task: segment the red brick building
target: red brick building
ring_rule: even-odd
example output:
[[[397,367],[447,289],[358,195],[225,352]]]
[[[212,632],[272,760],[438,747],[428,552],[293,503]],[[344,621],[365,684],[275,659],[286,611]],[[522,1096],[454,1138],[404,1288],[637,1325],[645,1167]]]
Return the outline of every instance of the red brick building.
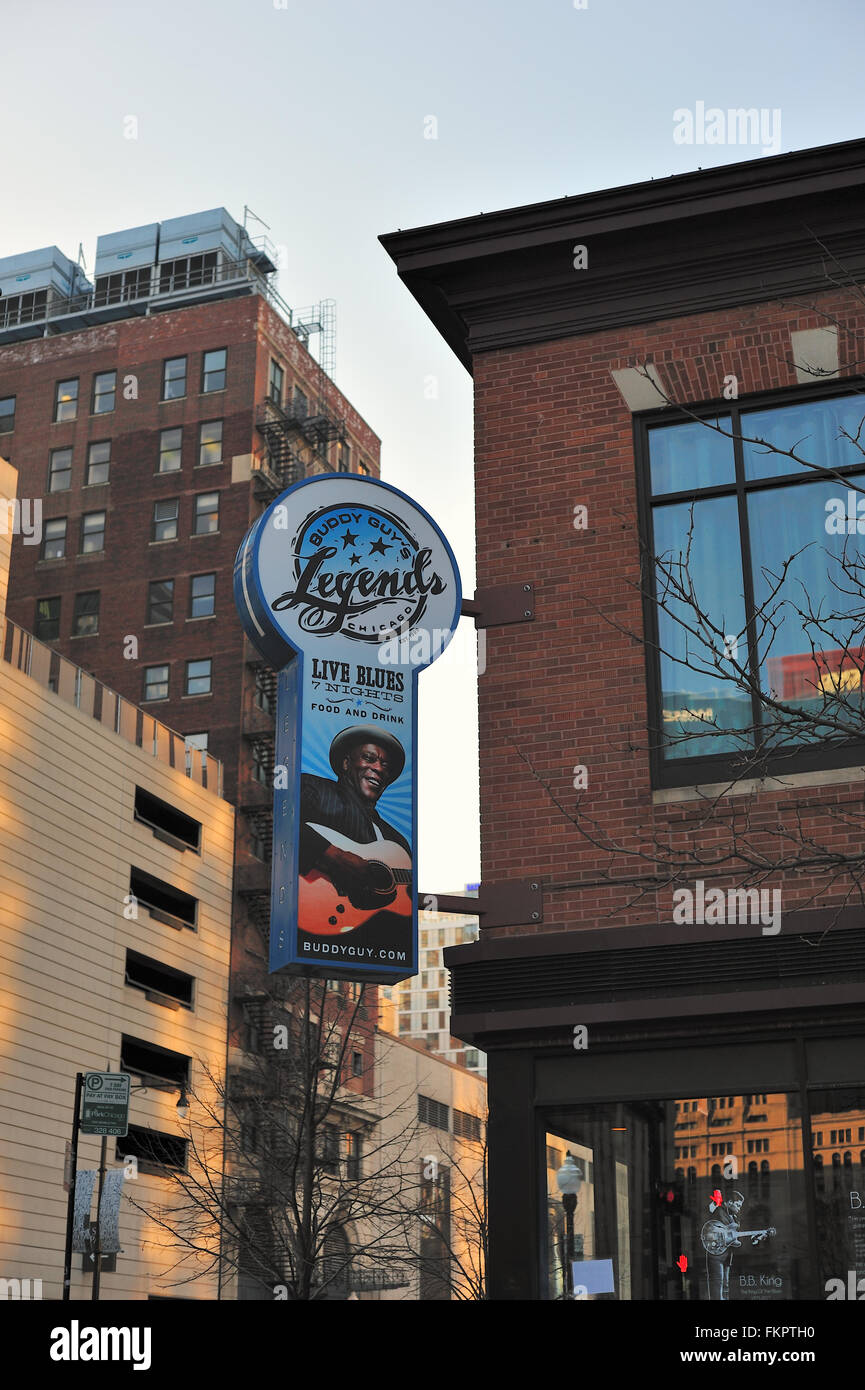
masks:
[[[823,523],[831,502],[865,470],[858,440],[865,409],[862,382],[865,142],[852,142],[392,234],[382,239],[407,286],[474,377],[478,588],[534,585],[530,620],[488,629],[487,670],[479,682],[482,869],[480,942],[451,949],[454,1034],[489,1054],[491,1287],[494,1298],[557,1298],[581,1286],[591,1299],[823,1299],[827,1280],[865,1269],[865,1231],[857,1203],[865,1184],[865,931],[860,904],[863,752],[858,682],[820,679],[834,650],[839,672],[862,643],[861,607],[831,584],[842,550]],[[577,1231],[555,1180],[567,1147],[580,1170]],[[502,927],[483,886],[508,882],[523,916]],[[774,707],[770,661],[813,677]],[[729,1256],[729,1223],[762,1233]],[[774,602],[782,605],[772,643],[762,620]],[[686,917],[715,887],[716,912]],[[813,734],[827,701],[837,723]],[[834,602],[834,641],[820,625]],[[827,1161],[824,1135],[843,1135]],[[700,619],[708,639],[695,658]]]
[[[379,474],[380,441],[307,348],[312,331],[325,334],[324,363],[329,361],[330,309],[302,320],[282,302],[273,285],[274,260],[222,209],[99,237],[93,285],[56,247],[0,260],[0,453],[19,469],[19,496],[42,506],[41,542],[33,545],[15,537],[8,606],[10,618],[188,739],[187,759],[205,748],[224,764],[224,795],[238,806],[232,968],[235,980],[266,969],[272,823],[275,678],[243,636],[233,602],[232,575],[236,551],[250,524],[279,491],[305,475],[333,471]],[[359,1024],[370,1045],[364,1087],[372,1089],[373,1004]],[[234,1018],[237,1041],[256,1032],[250,1005]]]

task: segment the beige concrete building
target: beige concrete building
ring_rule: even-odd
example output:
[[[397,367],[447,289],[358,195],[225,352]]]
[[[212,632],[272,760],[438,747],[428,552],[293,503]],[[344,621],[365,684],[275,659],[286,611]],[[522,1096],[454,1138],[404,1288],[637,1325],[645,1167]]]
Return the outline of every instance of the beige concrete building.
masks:
[[[478,939],[479,918],[435,911],[420,911],[418,919],[419,941],[419,970],[416,975],[393,986],[385,986],[379,989],[380,1020],[383,1030],[424,1045],[431,1052],[481,1075],[486,1073],[486,1054],[451,1035],[447,972],[443,959],[444,948]]]
[[[196,1092],[206,1092],[205,1069],[220,1073],[225,1064],[233,846],[233,808],[219,796],[220,764],[199,752],[189,759],[183,740],[4,618],[16,472],[0,461],[0,1279],[41,1280],[42,1298],[60,1298],[68,1195],[64,1189],[64,1150],[71,1133],[76,1071],[112,1069],[131,1073],[133,1091],[128,1139],[108,1139],[107,1167],[120,1168],[120,1155],[135,1155],[139,1174],[125,1184],[116,1270],[101,1275],[101,1299],[216,1298],[216,1271],[178,1289],[168,1272],[178,1256],[155,1220],[139,1211],[172,1203],[171,1170],[187,1162],[187,1145],[177,1105],[184,1084],[191,1095],[190,1122],[196,1121]],[[91,1274],[82,1270],[87,1254],[73,1256],[72,1299],[89,1299]],[[78,1169],[98,1168],[100,1139],[81,1136]]]
[[[399,1153],[401,1205],[406,1213],[405,1255],[383,1268],[380,1282],[394,1285],[360,1293],[361,1282],[355,1275],[354,1286],[360,1297],[390,1300],[476,1300],[483,1289],[486,1235],[486,1082],[482,1077],[429,1052],[424,1045],[380,1031],[377,1036],[376,1079],[378,1122],[374,1140],[380,1152]]]

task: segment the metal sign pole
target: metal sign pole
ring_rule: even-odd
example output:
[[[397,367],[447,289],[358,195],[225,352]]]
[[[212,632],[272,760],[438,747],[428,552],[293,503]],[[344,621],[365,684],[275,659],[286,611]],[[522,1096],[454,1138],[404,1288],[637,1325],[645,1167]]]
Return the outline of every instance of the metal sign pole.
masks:
[[[69,1301],[71,1293],[71,1275],[73,1228],[74,1216],[81,1101],[83,1074],[79,1072],[76,1076],[73,1129],[71,1145],[70,1184],[68,1198],[62,1301]]]
[[[100,1218],[102,1195],[106,1168],[107,1138],[104,1134],[101,1141],[96,1223],[94,1229],[95,1236],[94,1249],[95,1264],[94,1264],[91,1299],[95,1301],[99,1299],[101,1264],[101,1241]]]

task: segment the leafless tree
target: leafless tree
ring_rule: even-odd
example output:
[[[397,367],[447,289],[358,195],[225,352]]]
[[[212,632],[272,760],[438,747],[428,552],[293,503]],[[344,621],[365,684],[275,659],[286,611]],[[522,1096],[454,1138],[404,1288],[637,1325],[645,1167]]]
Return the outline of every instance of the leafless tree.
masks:
[[[185,1171],[171,1171],[171,1189],[164,1204],[141,1206],[178,1251],[171,1273],[179,1285],[219,1268],[225,1287],[236,1273],[242,1296],[296,1301],[346,1297],[349,1289],[380,1288],[408,1282],[404,1269],[406,1208],[417,1185],[413,1155],[418,1144],[414,1111],[387,1126],[387,1142],[378,1138],[383,1102],[380,1086],[375,1097],[363,1082],[373,1065],[372,1046],[365,1047],[363,1068],[357,1066],[359,1027],[365,1007],[364,990],[303,978],[276,975],[241,986],[248,1033],[226,1080],[203,1068],[203,1082],[190,1094]]]

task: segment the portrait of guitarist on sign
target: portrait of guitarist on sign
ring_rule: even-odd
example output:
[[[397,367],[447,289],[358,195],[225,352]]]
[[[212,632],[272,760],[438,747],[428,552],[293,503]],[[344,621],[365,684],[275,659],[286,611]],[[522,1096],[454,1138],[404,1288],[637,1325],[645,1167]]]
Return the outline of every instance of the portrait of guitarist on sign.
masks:
[[[400,776],[407,762],[404,747],[394,735],[372,725],[354,725],[340,731],[330,744],[329,759],[336,781],[308,773],[301,775],[298,914],[298,931],[318,937],[351,934],[352,945],[363,946],[368,937],[379,948],[404,949],[412,933],[412,861],[409,841],[376,810],[381,796]]]

